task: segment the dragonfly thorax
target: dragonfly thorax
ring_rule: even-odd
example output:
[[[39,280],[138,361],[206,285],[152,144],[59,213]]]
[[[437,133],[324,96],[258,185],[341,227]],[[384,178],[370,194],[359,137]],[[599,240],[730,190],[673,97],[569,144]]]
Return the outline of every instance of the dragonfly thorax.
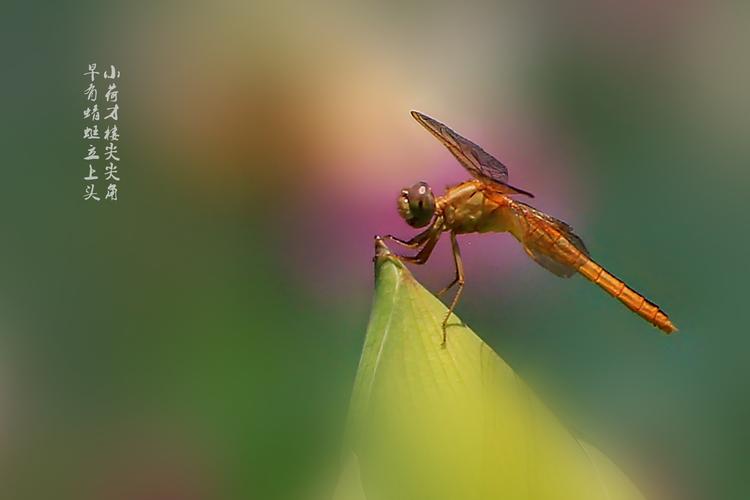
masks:
[[[402,218],[411,226],[416,228],[423,227],[430,223],[435,213],[436,204],[434,195],[428,184],[424,182],[418,182],[408,188],[404,188],[401,192],[398,199],[398,211]]]

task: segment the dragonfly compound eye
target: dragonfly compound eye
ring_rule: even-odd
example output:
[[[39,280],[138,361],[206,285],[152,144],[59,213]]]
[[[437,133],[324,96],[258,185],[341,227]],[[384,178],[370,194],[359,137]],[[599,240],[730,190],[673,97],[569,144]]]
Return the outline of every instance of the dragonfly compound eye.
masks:
[[[424,182],[419,182],[408,188],[406,188],[401,191],[398,202],[398,210],[400,214],[409,225],[413,227],[424,227],[432,220],[435,210],[435,198],[428,184]]]

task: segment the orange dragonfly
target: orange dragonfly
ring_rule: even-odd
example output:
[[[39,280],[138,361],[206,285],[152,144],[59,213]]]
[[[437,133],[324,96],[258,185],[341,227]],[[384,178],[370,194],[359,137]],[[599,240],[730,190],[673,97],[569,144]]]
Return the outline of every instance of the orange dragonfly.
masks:
[[[574,233],[571,226],[509,196],[533,194],[508,184],[507,167],[479,146],[463,137],[443,124],[419,112],[411,111],[412,116],[445,146],[475,179],[448,188],[443,196],[436,197],[427,183],[420,182],[402,190],[398,199],[398,213],[412,227],[426,229],[407,241],[391,235],[387,238],[407,247],[420,250],[413,256],[398,256],[401,260],[417,264],[425,264],[443,232],[450,232],[456,274],[452,282],[436,295],[441,296],[454,286],[458,287],[442,325],[444,347],[446,340],[447,323],[461,296],[464,286],[464,270],[456,235],[469,233],[508,232],[519,241],[528,255],[541,266],[558,276],[567,278],[579,273],[656,327],[669,334],[678,330],[664,311],[592,260],[581,238]]]

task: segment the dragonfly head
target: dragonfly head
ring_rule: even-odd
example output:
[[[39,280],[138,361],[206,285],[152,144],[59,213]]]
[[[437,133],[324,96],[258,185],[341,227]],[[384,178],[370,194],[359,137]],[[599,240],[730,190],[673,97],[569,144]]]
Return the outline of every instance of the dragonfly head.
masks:
[[[398,199],[398,211],[402,218],[411,226],[417,228],[423,227],[430,223],[435,213],[435,198],[431,189],[427,183],[423,182],[419,182],[409,187],[402,190]]]

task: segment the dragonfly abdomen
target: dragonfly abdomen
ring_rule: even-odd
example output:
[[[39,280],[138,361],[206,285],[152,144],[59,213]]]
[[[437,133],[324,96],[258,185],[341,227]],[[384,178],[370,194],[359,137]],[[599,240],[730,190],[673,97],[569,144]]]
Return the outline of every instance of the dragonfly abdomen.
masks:
[[[607,293],[617,299],[634,312],[664,332],[671,333],[677,330],[666,314],[655,304],[628,286],[624,282],[607,271],[601,266],[591,259],[583,243],[570,227],[560,221],[540,213],[530,207],[516,203],[525,216],[518,219],[524,221],[521,240],[527,253],[538,263],[558,276],[569,277],[577,272],[600,287]]]
[[[609,272],[590,258],[578,268],[579,273],[592,282],[598,285],[606,292],[621,302],[631,310],[661,330],[669,334],[678,331],[676,327],[659,307],[644,296],[628,286],[621,280]]]

